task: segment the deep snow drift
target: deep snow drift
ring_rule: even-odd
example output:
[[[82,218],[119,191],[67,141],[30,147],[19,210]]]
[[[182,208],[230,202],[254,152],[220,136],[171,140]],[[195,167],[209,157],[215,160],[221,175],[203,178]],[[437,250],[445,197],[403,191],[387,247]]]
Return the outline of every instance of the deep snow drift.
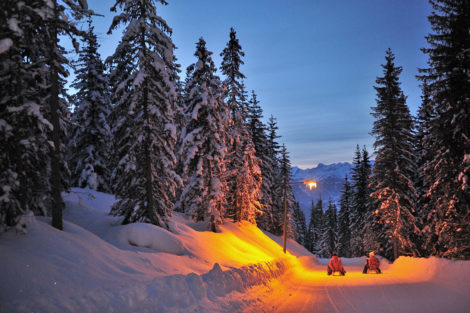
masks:
[[[288,241],[289,254],[283,255],[280,238],[263,232],[252,225],[227,223],[221,227],[222,233],[205,232],[205,224],[192,222],[175,213],[170,226],[172,232],[147,224],[119,225],[119,218],[107,215],[114,196],[75,188],[72,194],[65,194],[64,232],[51,228],[49,219],[31,216],[25,218],[27,233],[12,229],[0,236],[0,312],[313,312],[354,312],[354,300],[326,300],[324,291],[332,286],[343,293],[354,290],[356,296],[366,292],[370,297],[360,296],[361,304],[359,312],[379,312],[381,302],[368,288],[372,286],[388,286],[397,293],[404,285],[415,286],[420,294],[435,290],[451,291],[457,297],[438,305],[447,306],[447,312],[461,312],[462,308],[470,308],[470,297],[458,296],[470,294],[470,262],[454,262],[435,258],[427,259],[399,258],[393,265],[382,260],[383,275],[360,275],[364,258],[342,260],[348,273],[345,277],[329,277],[324,273],[327,260],[317,259],[296,243]],[[422,305],[419,311],[413,306],[414,312],[434,312]],[[416,303],[416,294],[410,294],[409,303]]]
[[[64,231],[58,231],[51,226],[48,218],[30,216],[24,219],[27,231],[26,235],[13,229],[0,236],[0,282],[0,312],[164,312],[209,310],[216,312],[221,304],[215,299],[235,290],[242,291],[253,285],[263,283],[283,273],[290,256],[285,257],[280,246],[253,225],[228,223],[221,227],[222,233],[205,232],[206,225],[192,222],[177,214],[172,219],[171,232],[150,224],[138,223],[123,226],[119,224],[119,218],[107,215],[114,200],[114,196],[75,188],[73,193],[64,195],[66,206],[64,213]]]

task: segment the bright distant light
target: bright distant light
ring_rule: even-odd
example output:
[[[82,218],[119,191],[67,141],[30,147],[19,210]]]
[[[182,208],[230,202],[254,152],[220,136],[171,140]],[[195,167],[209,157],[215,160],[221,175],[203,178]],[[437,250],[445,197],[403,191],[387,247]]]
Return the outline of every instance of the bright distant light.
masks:
[[[304,181],[304,184],[308,186],[311,191],[312,189],[317,187],[317,182],[315,181]]]

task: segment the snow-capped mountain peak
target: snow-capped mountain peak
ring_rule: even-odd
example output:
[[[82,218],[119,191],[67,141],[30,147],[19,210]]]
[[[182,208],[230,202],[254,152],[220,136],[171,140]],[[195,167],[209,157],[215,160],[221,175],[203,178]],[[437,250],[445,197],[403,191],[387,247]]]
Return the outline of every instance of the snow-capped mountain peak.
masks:
[[[293,186],[294,195],[305,215],[309,218],[311,205],[312,201],[316,202],[321,197],[326,205],[330,199],[337,203],[340,198],[345,176],[350,174],[352,164],[347,162],[342,163],[334,163],[329,165],[321,163],[316,167],[308,169],[303,169],[296,167],[292,167],[292,181],[301,181],[309,179],[316,180],[318,184],[316,189],[310,190],[302,185],[297,185]]]

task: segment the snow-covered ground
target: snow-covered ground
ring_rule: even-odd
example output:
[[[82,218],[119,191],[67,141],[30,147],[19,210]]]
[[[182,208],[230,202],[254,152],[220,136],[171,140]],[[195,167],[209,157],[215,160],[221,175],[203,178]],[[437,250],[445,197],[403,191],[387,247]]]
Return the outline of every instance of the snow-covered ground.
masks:
[[[64,195],[66,206],[64,213],[64,232],[51,228],[49,218],[26,216],[27,234],[13,229],[0,236],[0,312],[246,312],[470,312],[470,262],[441,260],[436,258],[425,259],[401,258],[392,264],[382,260],[384,275],[361,275],[364,258],[342,260],[348,273],[344,277],[329,277],[324,273],[327,260],[317,259],[296,243],[288,241],[289,254],[283,255],[279,237],[263,232],[249,224],[224,224],[220,233],[205,231],[205,225],[191,222],[177,213],[172,219],[170,232],[148,224],[119,225],[119,218],[107,215],[114,196],[75,188],[73,193]]]
[[[253,304],[244,312],[270,312],[297,313],[306,312],[376,313],[380,312],[393,313],[470,313],[470,261],[451,261],[434,258],[426,259],[419,259],[407,257],[401,257],[392,264],[382,262],[383,274],[362,274],[364,258],[342,260],[347,271],[346,276],[326,276],[325,270],[328,260],[315,260],[311,257],[301,257],[300,261],[303,265],[289,270],[279,279],[273,280],[268,287],[262,286],[254,287],[253,297],[248,297],[244,300]]]

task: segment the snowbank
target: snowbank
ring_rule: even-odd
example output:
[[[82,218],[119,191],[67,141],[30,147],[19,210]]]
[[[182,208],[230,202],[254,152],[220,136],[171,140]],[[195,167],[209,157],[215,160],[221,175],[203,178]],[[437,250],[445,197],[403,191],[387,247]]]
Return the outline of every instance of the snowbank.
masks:
[[[181,240],[176,237],[176,236],[165,229],[151,224],[141,223],[132,223],[134,224],[125,225],[121,227],[120,235],[123,241],[135,246],[148,248],[156,251],[179,255],[184,255],[186,251]]]
[[[77,188],[73,193],[64,195],[66,206],[64,213],[64,232],[51,227],[49,218],[29,216],[25,218],[26,231],[12,229],[0,236],[0,312],[189,312],[201,310],[209,312],[219,312],[225,307],[232,311],[222,297],[235,291],[242,292],[254,285],[265,284],[270,280],[279,276],[285,271],[288,257],[283,254],[280,246],[251,224],[228,224],[222,226],[222,233],[215,233],[199,230],[200,226],[176,213],[171,222],[172,232],[150,224],[140,223],[120,225],[120,218],[107,215],[114,200],[113,196]]]
[[[438,257],[422,258],[400,257],[386,269],[398,275],[399,274],[410,277],[421,278],[424,280],[428,280],[437,281],[441,283],[461,286],[464,289],[470,290],[470,267],[469,261],[458,261],[436,258]]]
[[[278,260],[280,261],[262,263],[243,267],[238,269],[234,269],[227,271],[223,271],[218,263],[214,265],[213,269],[206,274],[202,275],[203,280],[206,285],[208,299],[214,300],[217,297],[223,296],[233,291],[237,291],[241,292],[246,289],[255,285],[265,284],[272,279],[278,277],[285,272],[287,265],[286,260]]]

